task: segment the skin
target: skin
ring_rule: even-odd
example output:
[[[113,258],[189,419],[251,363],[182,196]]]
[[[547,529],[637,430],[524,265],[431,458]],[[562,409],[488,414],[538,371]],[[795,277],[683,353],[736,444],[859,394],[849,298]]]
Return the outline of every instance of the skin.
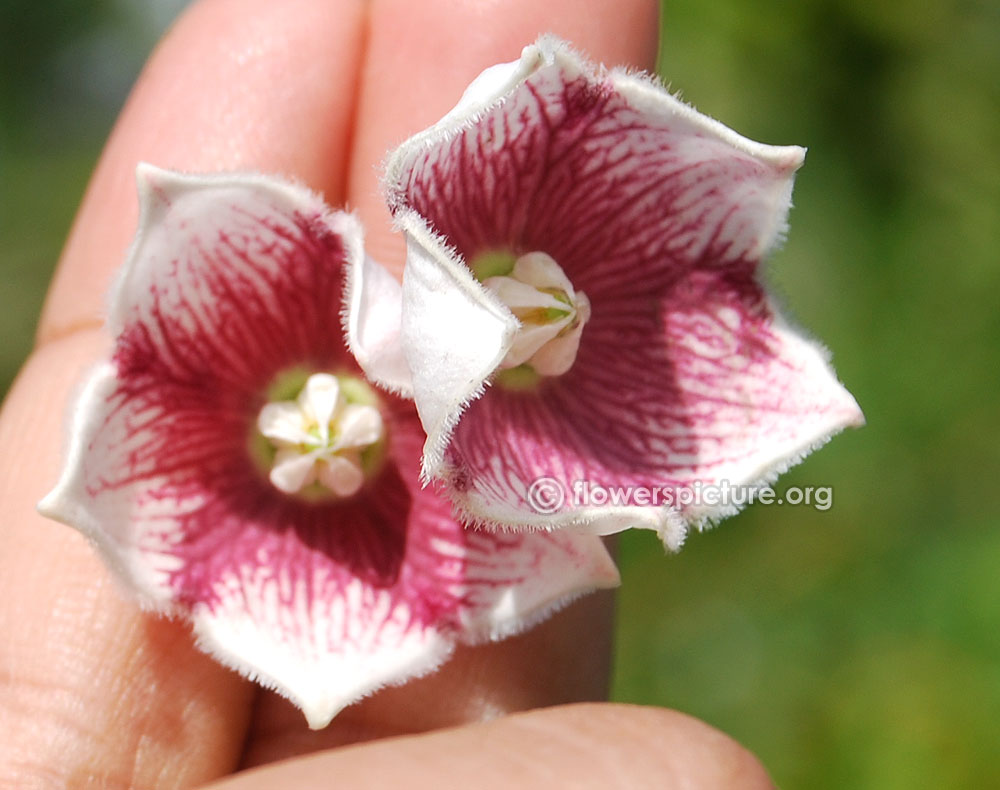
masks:
[[[592,595],[517,639],[459,652],[436,674],[381,692],[347,709],[324,731],[309,732],[298,710],[218,665],[194,647],[188,626],[144,614],[121,592],[81,536],[36,514],[33,505],[55,481],[62,451],[62,413],[81,372],[107,351],[109,340],[101,329],[104,294],[133,234],[137,215],[133,169],[140,160],[187,171],[248,170],[286,174],[323,193],[329,203],[356,209],[366,226],[369,252],[400,270],[403,252],[378,193],[376,170],[387,149],[443,115],[482,67],[512,59],[542,31],[555,32],[604,62],[651,67],[656,46],[657,4],[646,0],[606,3],[595,0],[369,0],[205,0],[190,9],[156,50],[115,127],[80,208],[42,316],[36,349],[26,364],[0,415],[0,500],[3,528],[0,532],[0,732],[0,786],[173,788],[203,785],[255,765],[220,784],[226,788],[328,786],[333,776],[341,786],[526,787],[610,787],[771,787],[767,775],[752,756],[721,733],[678,713],[657,709],[579,702],[606,697],[612,611],[610,596]]]

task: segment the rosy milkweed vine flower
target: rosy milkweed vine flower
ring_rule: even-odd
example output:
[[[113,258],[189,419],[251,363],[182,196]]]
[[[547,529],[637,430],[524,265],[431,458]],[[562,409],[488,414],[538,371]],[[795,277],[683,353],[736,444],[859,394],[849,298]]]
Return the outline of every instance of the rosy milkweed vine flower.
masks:
[[[671,548],[680,545],[688,524],[720,517],[736,509],[723,503],[700,504],[682,495],[700,485],[758,485],[768,481],[844,427],[862,423],[859,407],[834,376],[824,350],[783,321],[757,277],[758,264],[784,235],[794,173],[803,162],[804,149],[757,144],[687,107],[646,76],[591,66],[558,40],[544,36],[515,62],[492,67],[474,81],[452,112],[390,154],[386,167],[387,200],[408,244],[403,297],[402,342],[413,377],[413,396],[427,435],[423,458],[424,476],[442,480],[467,521],[491,524],[575,525],[606,533],[634,525],[656,529]],[[575,500],[582,484],[592,484],[624,494],[616,505],[588,506]],[[672,502],[631,501],[629,492],[674,491]],[[542,504],[532,498],[540,481],[552,486]]]
[[[113,354],[93,371],[74,407],[68,460],[56,488],[40,504],[41,512],[78,528],[93,541],[114,573],[151,610],[190,617],[201,646],[224,663],[291,698],[314,727],[324,726],[344,706],[377,688],[433,669],[459,643],[498,638],[528,626],[571,597],[617,582],[617,571],[597,537],[548,534],[486,534],[462,529],[444,499],[418,483],[422,432],[411,403],[376,391],[365,381],[345,338],[359,357],[406,377],[394,339],[398,329],[399,284],[364,256],[360,224],[349,214],[331,212],[309,191],[271,178],[246,175],[185,176],[141,165],[138,174],[142,210],[139,231],[112,297],[108,326],[114,338]]]

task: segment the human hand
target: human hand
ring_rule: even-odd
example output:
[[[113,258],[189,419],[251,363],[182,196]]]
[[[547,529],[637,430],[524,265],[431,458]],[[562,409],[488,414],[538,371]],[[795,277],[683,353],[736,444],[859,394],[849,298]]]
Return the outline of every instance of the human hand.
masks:
[[[372,256],[400,270],[403,244],[393,235],[377,186],[377,167],[388,148],[442,116],[482,67],[512,58],[542,30],[562,35],[606,62],[651,66],[657,31],[655,3],[635,0],[613,6],[594,0],[490,3],[387,0],[293,0],[279,5],[261,0],[212,0],[193,7],[157,50],[119,121],[81,207],[40,324],[38,345],[5,405],[0,430],[4,517],[0,543],[0,633],[0,721],[7,736],[0,745],[0,782],[18,786],[187,787],[222,777],[241,768],[386,736],[414,733],[412,737],[329,751],[233,779],[227,786],[317,786],[335,775],[341,785],[467,786],[557,784],[568,786],[769,786],[761,769],[743,749],[701,723],[667,711],[596,705],[556,708],[508,717],[513,712],[606,696],[612,603],[607,595],[590,596],[523,636],[494,645],[462,649],[437,674],[383,691],[347,709],[325,730],[313,733],[291,705],[231,673],[194,648],[187,626],[145,615],[121,595],[83,538],[34,514],[34,504],[56,479],[64,403],[81,373],[108,345],[99,320],[110,275],[121,262],[137,220],[133,170],[138,160],[186,171],[254,170],[291,176],[362,216]]]

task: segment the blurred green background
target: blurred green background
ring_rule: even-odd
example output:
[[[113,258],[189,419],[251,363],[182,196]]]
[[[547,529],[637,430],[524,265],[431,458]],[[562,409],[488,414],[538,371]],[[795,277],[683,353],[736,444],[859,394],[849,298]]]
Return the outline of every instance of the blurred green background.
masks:
[[[833,788],[1000,787],[998,723],[1000,719],[1000,407],[1000,4],[983,0],[931,0],[920,5],[877,0],[669,0],[665,7],[660,73],[688,101],[755,140],[808,145],[810,154],[798,179],[789,241],[769,265],[769,278],[791,315],[830,347],[840,375],[866,411],[868,427],[842,435],[779,481],[779,491],[791,485],[833,486],[833,508],[823,512],[804,506],[755,506],[709,533],[691,536],[683,552],[667,558],[650,534],[627,534],[620,542],[623,574],[614,693],[616,699],[677,707],[728,731],[760,755],[781,787]],[[26,354],[44,289],[99,148],[147,52],[184,0],[6,1],[0,11],[0,385],[5,389]]]

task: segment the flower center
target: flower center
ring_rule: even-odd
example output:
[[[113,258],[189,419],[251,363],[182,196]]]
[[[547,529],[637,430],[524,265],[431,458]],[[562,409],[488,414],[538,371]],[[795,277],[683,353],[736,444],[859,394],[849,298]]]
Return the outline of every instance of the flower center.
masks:
[[[520,327],[508,352],[500,367],[507,370],[527,366],[526,375],[558,376],[569,370],[575,361],[583,328],[590,316],[590,304],[585,294],[575,290],[560,266],[546,252],[529,252],[516,259],[508,273],[485,276],[482,283],[506,305],[520,322]],[[498,255],[489,256],[488,266],[474,266],[475,271],[484,273],[496,271],[495,260]],[[509,377],[513,386],[523,377]]]
[[[343,499],[358,492],[371,472],[385,438],[385,428],[374,395],[368,386],[355,377],[318,373],[309,376],[295,400],[280,400],[267,403],[256,418],[258,431],[270,444],[273,454],[269,474],[270,483],[286,494],[332,495]]]

